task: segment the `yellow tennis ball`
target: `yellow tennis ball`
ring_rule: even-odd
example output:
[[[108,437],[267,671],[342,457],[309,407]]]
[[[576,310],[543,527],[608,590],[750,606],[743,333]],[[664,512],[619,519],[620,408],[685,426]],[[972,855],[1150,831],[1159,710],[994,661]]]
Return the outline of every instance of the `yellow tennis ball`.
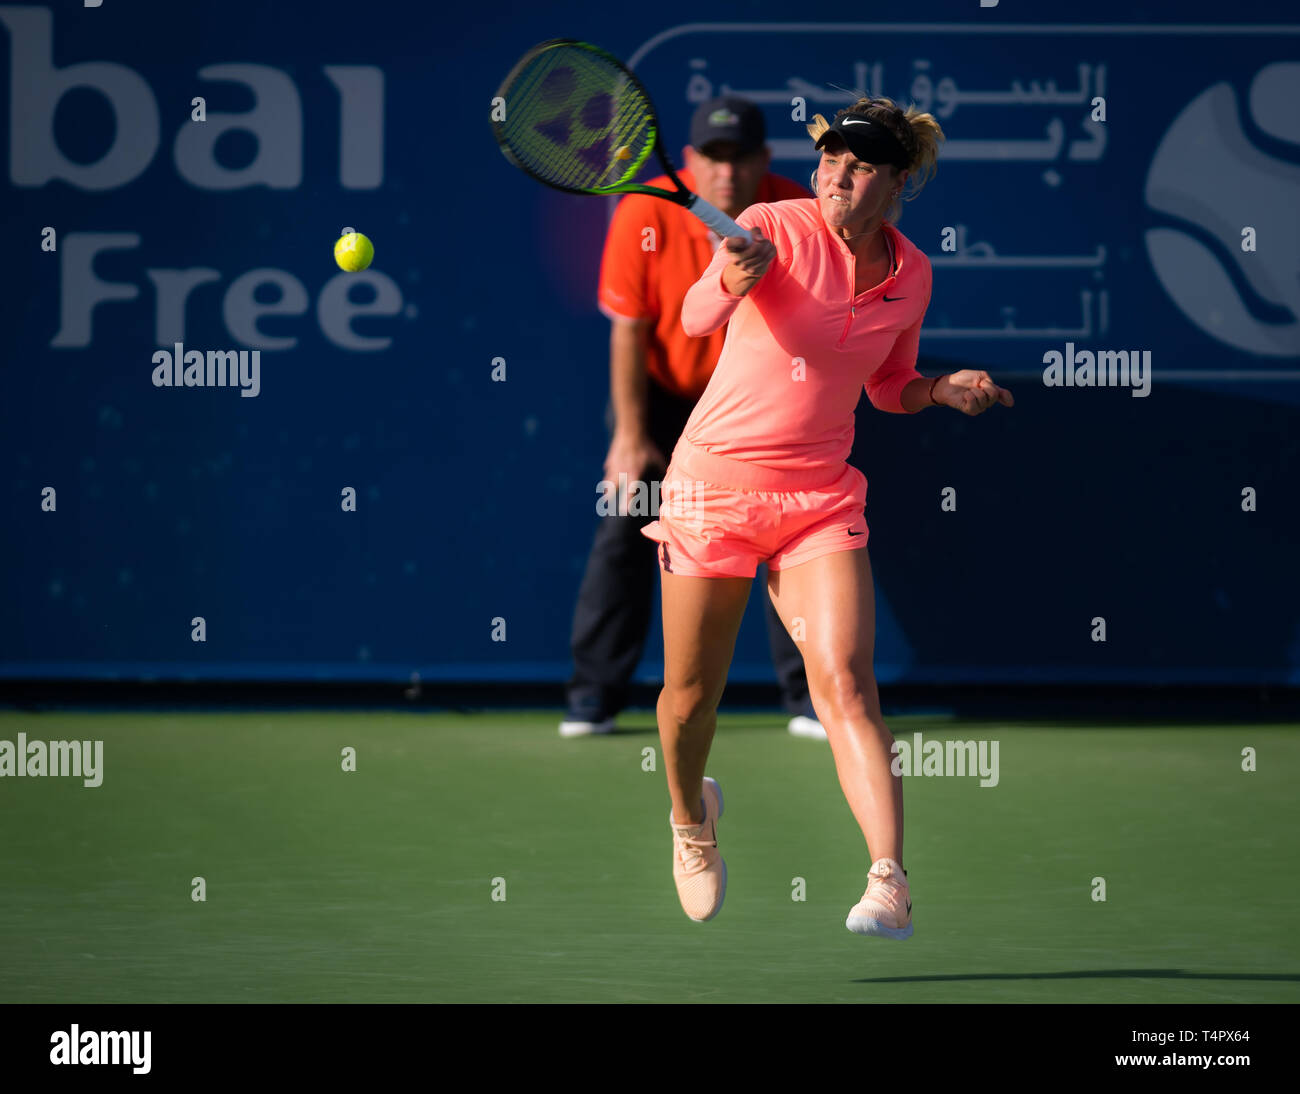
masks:
[[[625,160],[630,159],[632,154],[631,151],[630,146],[625,145],[618,148],[615,153],[615,159],[620,160]]]
[[[348,272],[358,272],[367,268],[372,262],[374,255],[374,247],[370,240],[363,234],[351,231],[342,235],[334,246],[334,257],[339,267]]]

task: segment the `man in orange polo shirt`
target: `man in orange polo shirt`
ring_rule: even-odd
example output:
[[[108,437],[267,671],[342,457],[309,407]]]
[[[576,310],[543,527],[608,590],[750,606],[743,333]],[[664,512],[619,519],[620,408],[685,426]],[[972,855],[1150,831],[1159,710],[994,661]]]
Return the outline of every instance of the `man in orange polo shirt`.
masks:
[[[673,204],[642,194],[621,199],[609,228],[603,255],[598,302],[611,324],[611,400],[608,416],[613,438],[604,465],[605,482],[649,483],[663,475],[674,447],[721,354],[726,328],[704,338],[691,338],[682,330],[680,316],[683,297],[708,265],[720,241],[696,216]],[[626,496],[613,500],[610,514],[600,519],[574,613],[571,642],[575,670],[567,689],[568,710],[559,730],[564,737],[612,732],[617,714],[626,705],[629,682],[642,653],[651,618],[657,546],[639,532],[655,516],[633,502],[630,516]],[[694,114],[681,182],[734,218],[750,205],[810,196],[802,185],[768,172],[770,157],[761,110],[747,100],[729,97],[703,103]],[[826,739],[809,700],[802,656],[779,620],[769,598],[763,596],[772,653],[792,734]],[[649,183],[672,189],[665,176]]]

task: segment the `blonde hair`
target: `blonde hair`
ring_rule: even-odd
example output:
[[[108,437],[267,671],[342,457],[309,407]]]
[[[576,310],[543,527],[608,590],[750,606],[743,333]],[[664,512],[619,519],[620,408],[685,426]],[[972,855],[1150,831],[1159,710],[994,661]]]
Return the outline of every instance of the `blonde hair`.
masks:
[[[866,117],[885,125],[899,141],[908,159],[907,169],[911,172],[902,192],[892,203],[885,217],[892,224],[897,224],[902,212],[902,201],[914,199],[936,172],[939,146],[946,138],[936,119],[929,113],[920,112],[914,105],[903,108],[888,97],[865,97],[835,114],[836,122],[848,113]],[[818,140],[831,125],[822,115],[817,114],[806,127],[813,140]]]

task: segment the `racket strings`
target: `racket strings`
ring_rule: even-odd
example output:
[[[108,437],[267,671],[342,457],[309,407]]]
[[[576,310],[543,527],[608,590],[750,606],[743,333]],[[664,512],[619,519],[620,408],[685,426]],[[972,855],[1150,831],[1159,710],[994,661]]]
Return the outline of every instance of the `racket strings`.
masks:
[[[633,178],[653,150],[656,134],[652,108],[643,93],[622,71],[586,49],[557,46],[543,51],[524,65],[504,91],[505,121],[497,123],[498,136],[521,165],[544,182],[575,190],[599,190],[613,188]]]

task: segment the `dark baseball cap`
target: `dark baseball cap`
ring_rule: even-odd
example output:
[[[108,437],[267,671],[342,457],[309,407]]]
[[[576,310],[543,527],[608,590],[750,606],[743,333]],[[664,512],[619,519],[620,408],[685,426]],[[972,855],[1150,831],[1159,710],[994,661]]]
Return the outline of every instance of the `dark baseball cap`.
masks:
[[[737,145],[741,155],[756,151],[764,146],[766,141],[766,127],[761,109],[750,101],[732,96],[713,99],[702,103],[696,110],[691,123],[691,143],[696,150],[703,152],[707,144],[724,141]]]

